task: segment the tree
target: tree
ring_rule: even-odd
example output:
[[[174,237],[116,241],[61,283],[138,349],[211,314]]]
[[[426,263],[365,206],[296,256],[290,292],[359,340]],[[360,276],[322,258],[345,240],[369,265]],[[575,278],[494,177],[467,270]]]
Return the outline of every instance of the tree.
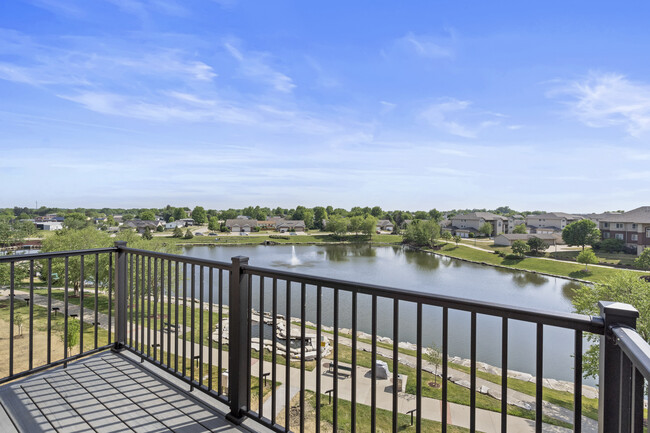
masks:
[[[207,219],[207,214],[204,208],[200,206],[196,206],[192,212],[192,217],[197,224],[204,224],[209,221]]]
[[[650,341],[650,295],[650,283],[640,278],[636,272],[619,272],[614,275],[594,284],[582,285],[575,291],[572,302],[577,313],[597,316],[600,315],[598,301],[622,302],[633,305],[640,313],[637,323],[637,331],[645,341]],[[592,344],[583,356],[583,371],[584,377],[594,377],[598,376],[599,360],[599,336],[594,334],[585,334],[591,340]]]
[[[182,237],[185,239],[192,239],[194,236],[190,229],[188,228],[184,236]]]
[[[453,239],[456,244],[457,247],[459,243],[460,243],[462,239],[459,235],[455,235],[454,237],[453,235]]]
[[[73,347],[77,345],[79,341],[80,328],[80,324],[79,320],[74,319],[68,320],[67,333],[66,336],[65,329],[63,325],[60,326],[60,330],[61,334],[59,335],[61,342],[66,343],[66,337],[67,335],[67,347],[70,352],[73,348]]]
[[[378,218],[383,214],[383,212],[380,206],[375,206],[371,209],[370,213],[373,217]]]
[[[404,235],[404,239],[406,242],[421,246],[434,246],[436,241],[440,236],[440,227],[434,221],[430,220],[426,221],[414,220],[407,228]]]
[[[567,245],[572,246],[581,246],[584,252],[585,245],[593,245],[599,241],[601,235],[596,225],[593,221],[587,219],[583,219],[567,225],[562,232],[562,238]]]
[[[178,226],[177,225],[174,229],[172,237],[177,238],[181,238],[183,237],[183,233],[181,228]]]
[[[64,217],[63,226],[70,229],[79,230],[89,226],[89,222],[85,214],[81,213],[70,213]]]
[[[479,232],[485,236],[488,237],[492,235],[493,229],[492,224],[488,222],[484,222],[479,228]]]
[[[514,254],[519,256],[523,256],[529,251],[529,247],[527,243],[521,240],[517,240],[513,242],[512,247],[511,247]]]
[[[588,264],[596,264],[598,263],[598,259],[593,250],[589,249],[590,250],[584,250],[578,254],[577,258],[576,259],[577,262],[585,264],[585,271],[589,272],[588,271]]]
[[[214,216],[209,218],[208,227],[208,229],[213,231],[217,231],[220,229],[220,225],[218,217]]]
[[[634,262],[634,266],[639,269],[650,270],[650,248],[645,248],[641,254],[639,256]]]
[[[18,326],[19,330],[19,335],[22,335],[23,317],[21,314],[16,314],[14,317],[14,325]]]
[[[441,212],[434,208],[429,211],[429,215],[433,221],[434,220],[437,223],[439,223],[442,219],[443,216]]]
[[[155,221],[155,213],[151,210],[144,210],[139,214],[139,218],[144,221]]]
[[[146,227],[142,235],[142,238],[146,240],[150,240],[153,239],[153,236],[149,227]]]
[[[533,254],[537,254],[542,251],[545,251],[549,246],[545,241],[537,237],[534,236],[528,239],[527,244],[530,250]]]
[[[440,349],[433,341],[430,347],[423,351],[424,359],[430,364],[434,367],[434,387],[437,387],[437,383],[438,371],[442,362],[442,354]]]
[[[182,219],[187,218],[187,214],[185,210],[182,208],[174,208],[172,215],[173,216],[175,221]]]
[[[522,223],[516,226],[515,227],[513,231],[514,234],[526,234],[527,232],[526,225]]]
[[[348,219],[338,215],[334,214],[335,215],[331,215],[327,223],[326,228],[327,230],[332,232],[335,236],[339,237],[344,235],[348,231],[348,227],[349,221]]]
[[[313,208],[314,216],[314,227],[318,229],[324,229],[323,225],[323,221],[326,221],[328,218],[328,214],[326,208],[322,207],[318,206],[320,207],[315,207]]]
[[[375,232],[377,225],[377,220],[378,219],[373,216],[369,215],[364,218],[364,219],[361,225],[361,232],[370,237],[371,237],[374,232]]]
[[[164,231],[164,227],[162,225],[158,225],[156,228],[157,233],[158,232],[162,232]]]
[[[349,224],[348,231],[353,232],[357,235],[361,230],[361,229],[363,222],[363,217],[359,215],[358,216],[354,216],[349,219]]]
[[[453,238],[453,237],[450,231],[444,230],[441,234],[441,238],[447,242],[452,240]]]

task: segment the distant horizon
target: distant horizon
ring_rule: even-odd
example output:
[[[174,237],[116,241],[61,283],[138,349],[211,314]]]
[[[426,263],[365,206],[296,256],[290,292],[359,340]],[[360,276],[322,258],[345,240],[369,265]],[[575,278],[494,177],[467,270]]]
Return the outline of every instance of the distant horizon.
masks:
[[[650,57],[643,54],[650,41],[647,25],[650,3],[638,1],[623,6],[602,2],[430,2],[418,0],[398,5],[392,2],[246,2],[238,0],[96,0],[14,0],[0,5],[0,206],[55,202],[65,207],[100,206],[154,207],[159,203],[202,203],[210,208],[265,203],[270,207],[296,202],[311,207],[325,203],[344,208],[372,203],[390,209],[488,207],[508,201],[516,209],[550,209],[583,213],[611,209],[633,209],[650,191]]]

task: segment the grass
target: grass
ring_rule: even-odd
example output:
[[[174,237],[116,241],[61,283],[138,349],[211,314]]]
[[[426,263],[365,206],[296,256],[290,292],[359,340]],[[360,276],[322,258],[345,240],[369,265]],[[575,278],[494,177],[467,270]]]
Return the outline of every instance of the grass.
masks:
[[[503,258],[493,253],[479,250],[462,245],[450,244],[443,246],[441,250],[436,251],[437,253],[451,257],[464,259],[492,265],[497,265],[524,270],[538,272],[567,277],[583,279],[595,282],[601,281],[620,272],[627,272],[623,270],[595,267],[591,267],[589,272],[585,272],[583,264],[578,264],[568,263],[529,257],[518,259],[509,259]]]

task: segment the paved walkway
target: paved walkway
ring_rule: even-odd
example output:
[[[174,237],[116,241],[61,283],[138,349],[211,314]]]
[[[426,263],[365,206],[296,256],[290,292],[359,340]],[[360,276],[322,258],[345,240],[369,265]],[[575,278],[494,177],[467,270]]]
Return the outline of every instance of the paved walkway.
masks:
[[[480,409],[476,409],[476,425],[478,431],[500,433],[500,413]],[[369,376],[369,368],[357,367],[357,403],[371,406],[371,388],[372,380]],[[469,428],[470,407],[448,402],[448,422],[453,425]],[[378,408],[392,411],[392,384],[390,380],[377,380],[377,395],[376,404]],[[423,418],[437,421],[441,421],[441,400],[422,397]],[[510,431],[523,432],[535,432],[535,421],[508,415],[508,427]],[[573,412],[544,402],[544,414],[572,423]],[[398,409],[402,414],[417,407],[415,395],[399,392]],[[351,400],[351,379],[339,378],[339,399]],[[321,378],[321,391],[333,389],[333,378],[323,367]],[[305,372],[306,390],[316,391],[317,371]],[[138,325],[134,331],[134,337],[139,338],[144,330],[144,345],[148,347],[148,341],[153,341],[153,330],[142,329]],[[291,368],[289,378],[292,395],[296,395],[291,385],[300,384],[300,369]],[[596,422],[583,416],[583,432],[597,432]],[[202,352],[204,361],[208,359],[209,347],[194,343],[195,356]],[[166,338],[158,338],[161,349],[174,354],[174,343],[168,348],[166,334],[162,334]],[[286,385],[285,367],[277,365],[276,379]],[[191,342],[179,338],[179,353],[184,347],[188,356],[191,352],[192,346]],[[544,432],[568,432],[571,430],[551,425],[543,424]],[[280,393],[276,390],[277,399],[276,412],[284,410],[284,393]],[[84,322],[95,322],[95,315],[92,309],[84,308]],[[513,397],[524,399],[534,402],[535,398],[509,389],[508,394]],[[98,323],[101,328],[108,329],[108,316],[98,312]],[[47,308],[47,296],[34,295],[35,304]],[[79,314],[79,305],[68,304],[68,314]],[[401,362],[415,364],[415,357],[402,354]],[[392,351],[378,347],[378,354],[392,357]],[[52,307],[59,307],[63,312],[64,302],[52,299]],[[272,366],[270,362],[264,362],[264,372],[272,372]],[[222,361],[222,368],[228,368],[228,358],[225,352]],[[217,365],[218,349],[213,349],[213,365]],[[358,342],[358,348],[362,350],[371,347],[366,343]],[[477,377],[477,386],[492,384]],[[270,406],[264,404],[264,415],[270,417]],[[28,292],[16,290],[16,296],[29,296]],[[455,375],[470,375],[456,370],[449,370]],[[341,336],[339,342],[344,344],[352,342]],[[251,367],[252,376],[257,376],[258,368]],[[4,291],[0,298],[6,297],[9,291]],[[258,360],[254,358],[252,364],[256,365]],[[189,332],[190,328],[186,327],[184,332]]]

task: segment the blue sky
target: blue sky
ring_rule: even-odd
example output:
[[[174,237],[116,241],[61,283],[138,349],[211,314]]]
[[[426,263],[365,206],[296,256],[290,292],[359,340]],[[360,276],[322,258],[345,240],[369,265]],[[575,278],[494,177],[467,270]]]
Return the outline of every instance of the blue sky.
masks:
[[[331,205],[338,207],[379,205],[386,209],[440,209],[509,206],[516,209],[580,212],[629,209],[650,203],[650,64],[647,2],[487,2],[373,1],[339,2],[205,0],[13,0],[0,3],[0,207],[41,205],[71,207],[160,207],[166,204],[225,208],[259,204],[264,206]]]

